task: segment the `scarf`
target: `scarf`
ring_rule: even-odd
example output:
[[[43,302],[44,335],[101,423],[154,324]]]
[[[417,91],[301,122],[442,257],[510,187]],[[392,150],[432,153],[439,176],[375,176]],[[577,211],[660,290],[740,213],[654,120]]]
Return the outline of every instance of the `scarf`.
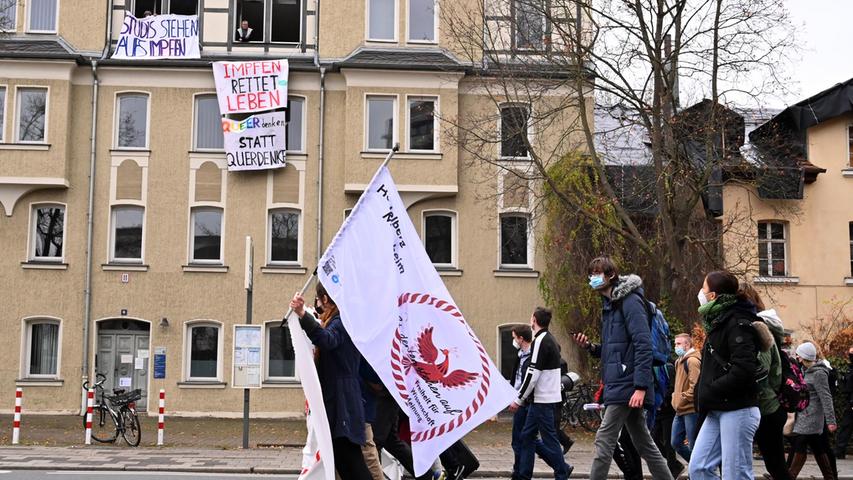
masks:
[[[710,332],[716,324],[723,313],[725,313],[730,307],[736,303],[738,299],[735,294],[721,294],[712,301],[705,304],[699,307],[698,312],[703,316],[703,326],[706,332]]]
[[[324,309],[323,313],[319,317],[322,328],[326,328],[330,322],[339,311],[336,305],[332,304],[329,309]]]

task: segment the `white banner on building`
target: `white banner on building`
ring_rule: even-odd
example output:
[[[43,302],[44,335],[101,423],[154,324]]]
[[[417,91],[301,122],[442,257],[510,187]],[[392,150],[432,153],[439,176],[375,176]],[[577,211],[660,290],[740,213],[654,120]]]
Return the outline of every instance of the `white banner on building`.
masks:
[[[126,10],[116,47],[111,58],[124,59],[137,59],[200,58],[198,15],[154,15],[142,18],[138,18]]]
[[[306,397],[307,407],[309,411],[307,418],[308,435],[303,453],[302,468],[298,480],[335,480],[335,473],[332,440],[318,375],[314,361],[314,357],[310,340],[300,326],[296,315],[292,312],[287,321],[294,351],[296,372],[301,382]]]
[[[374,177],[321,259],[318,277],[341,310],[342,320],[354,343],[376,371],[410,420],[415,474],[420,475],[429,469],[439,454],[474,428],[507,407],[518,394],[501,375],[455,304],[431,262],[402,202],[387,167],[382,167]]]
[[[284,167],[286,159],[286,112],[272,112],[254,115],[240,121],[223,118],[222,124],[228,171],[273,169]]]
[[[288,60],[269,60],[267,61],[230,62],[214,62],[213,67],[218,100],[221,114],[248,113],[272,110],[287,107],[288,67]]]

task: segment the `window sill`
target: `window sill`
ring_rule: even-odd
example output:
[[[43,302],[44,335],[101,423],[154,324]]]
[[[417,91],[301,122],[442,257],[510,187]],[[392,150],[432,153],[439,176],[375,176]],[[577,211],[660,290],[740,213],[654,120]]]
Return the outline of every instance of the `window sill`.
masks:
[[[146,148],[115,148],[110,150],[110,154],[120,154],[141,155],[150,155],[151,150]]]
[[[131,271],[144,272],[149,270],[149,266],[144,264],[133,264],[113,263],[101,264],[101,266],[103,271]]]
[[[287,274],[302,275],[307,273],[307,268],[296,265],[266,265],[261,268],[261,272],[271,274]]]
[[[27,262],[21,262],[22,269],[31,269],[54,270],[67,270],[69,264],[60,262],[50,262],[32,261]]]
[[[295,379],[291,380],[269,380],[269,379],[262,382],[262,388],[302,388],[301,382]]]
[[[538,278],[540,274],[538,271],[530,269],[522,268],[515,269],[509,268],[501,268],[493,271],[495,277],[509,277],[532,278]]]
[[[0,150],[18,150],[41,151],[48,151],[51,145],[42,143],[0,143]]]
[[[752,279],[753,283],[760,284],[787,284],[794,285],[799,284],[800,280],[799,277],[785,276],[759,276]]]
[[[845,168],[841,170],[842,176],[850,178],[853,178],[853,168]]]
[[[853,286],[853,277],[845,277],[844,282],[845,285],[848,286]]]
[[[60,387],[64,385],[64,380],[60,379],[52,379],[46,378],[42,379],[38,378],[24,378],[20,379],[16,379],[16,387]]]
[[[507,162],[509,163],[512,162],[529,163],[533,160],[529,157],[513,157],[501,156],[498,158],[499,162]]]
[[[440,152],[397,152],[394,157],[397,160],[441,160],[444,155]],[[387,152],[377,151],[362,151],[360,154],[362,159],[383,159],[387,157]]]
[[[218,265],[191,264],[189,265],[183,265],[181,269],[185,272],[208,273],[228,273],[228,266]]]
[[[183,382],[178,382],[177,384],[178,388],[191,389],[225,389],[227,384],[225,382],[217,381],[185,381]]]
[[[440,276],[453,277],[461,277],[464,271],[460,269],[443,267],[444,268],[436,268],[436,269]]]

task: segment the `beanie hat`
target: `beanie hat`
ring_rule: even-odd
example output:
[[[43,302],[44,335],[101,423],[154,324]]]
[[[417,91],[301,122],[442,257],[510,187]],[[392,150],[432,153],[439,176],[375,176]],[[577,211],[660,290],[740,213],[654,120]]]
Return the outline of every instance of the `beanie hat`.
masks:
[[[810,342],[806,342],[796,347],[796,354],[801,358],[813,362],[817,361],[817,354],[816,347]]]

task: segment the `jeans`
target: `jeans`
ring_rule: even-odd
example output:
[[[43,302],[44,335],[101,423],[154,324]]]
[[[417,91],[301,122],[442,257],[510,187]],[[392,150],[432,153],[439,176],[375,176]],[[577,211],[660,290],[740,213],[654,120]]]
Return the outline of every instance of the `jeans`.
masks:
[[[619,438],[620,432],[624,426],[630,435],[633,445],[647,464],[652,477],[656,480],[671,480],[672,477],[665,460],[656,446],[646,425],[643,408],[632,408],[627,405],[610,405],[605,408],[604,415],[601,425],[596,434],[595,443],[595,454],[589,476],[590,480],[603,480],[607,479],[614,451]]]
[[[534,403],[518,410],[526,409],[523,424],[519,418],[517,423],[518,411],[514,417],[513,440],[513,448],[517,456],[517,477],[523,480],[532,479],[535,456],[537,453],[554,471],[554,480],[564,480],[568,478],[567,467],[557,435],[554,420],[555,408],[553,404],[540,404]],[[518,438],[515,438],[516,424],[522,424]],[[537,435],[541,438],[537,442]]]
[[[784,439],[782,432],[785,423],[787,419],[787,414],[781,407],[775,412],[761,417],[759,425],[754,437],[754,440],[763,458],[764,463],[768,471],[774,480],[792,480],[785,458],[784,447]]]
[[[691,413],[693,414],[676,415],[673,421],[671,441],[673,447],[680,456],[689,462],[692,450],[695,444],[698,432],[697,427],[698,413]],[[687,445],[684,444],[686,439]]]
[[[699,432],[689,465],[689,476],[692,480],[721,479],[717,469],[722,469],[722,478],[728,480],[753,479],[752,445],[754,436],[760,421],[760,413],[758,407],[750,407],[732,411],[709,411]]]

